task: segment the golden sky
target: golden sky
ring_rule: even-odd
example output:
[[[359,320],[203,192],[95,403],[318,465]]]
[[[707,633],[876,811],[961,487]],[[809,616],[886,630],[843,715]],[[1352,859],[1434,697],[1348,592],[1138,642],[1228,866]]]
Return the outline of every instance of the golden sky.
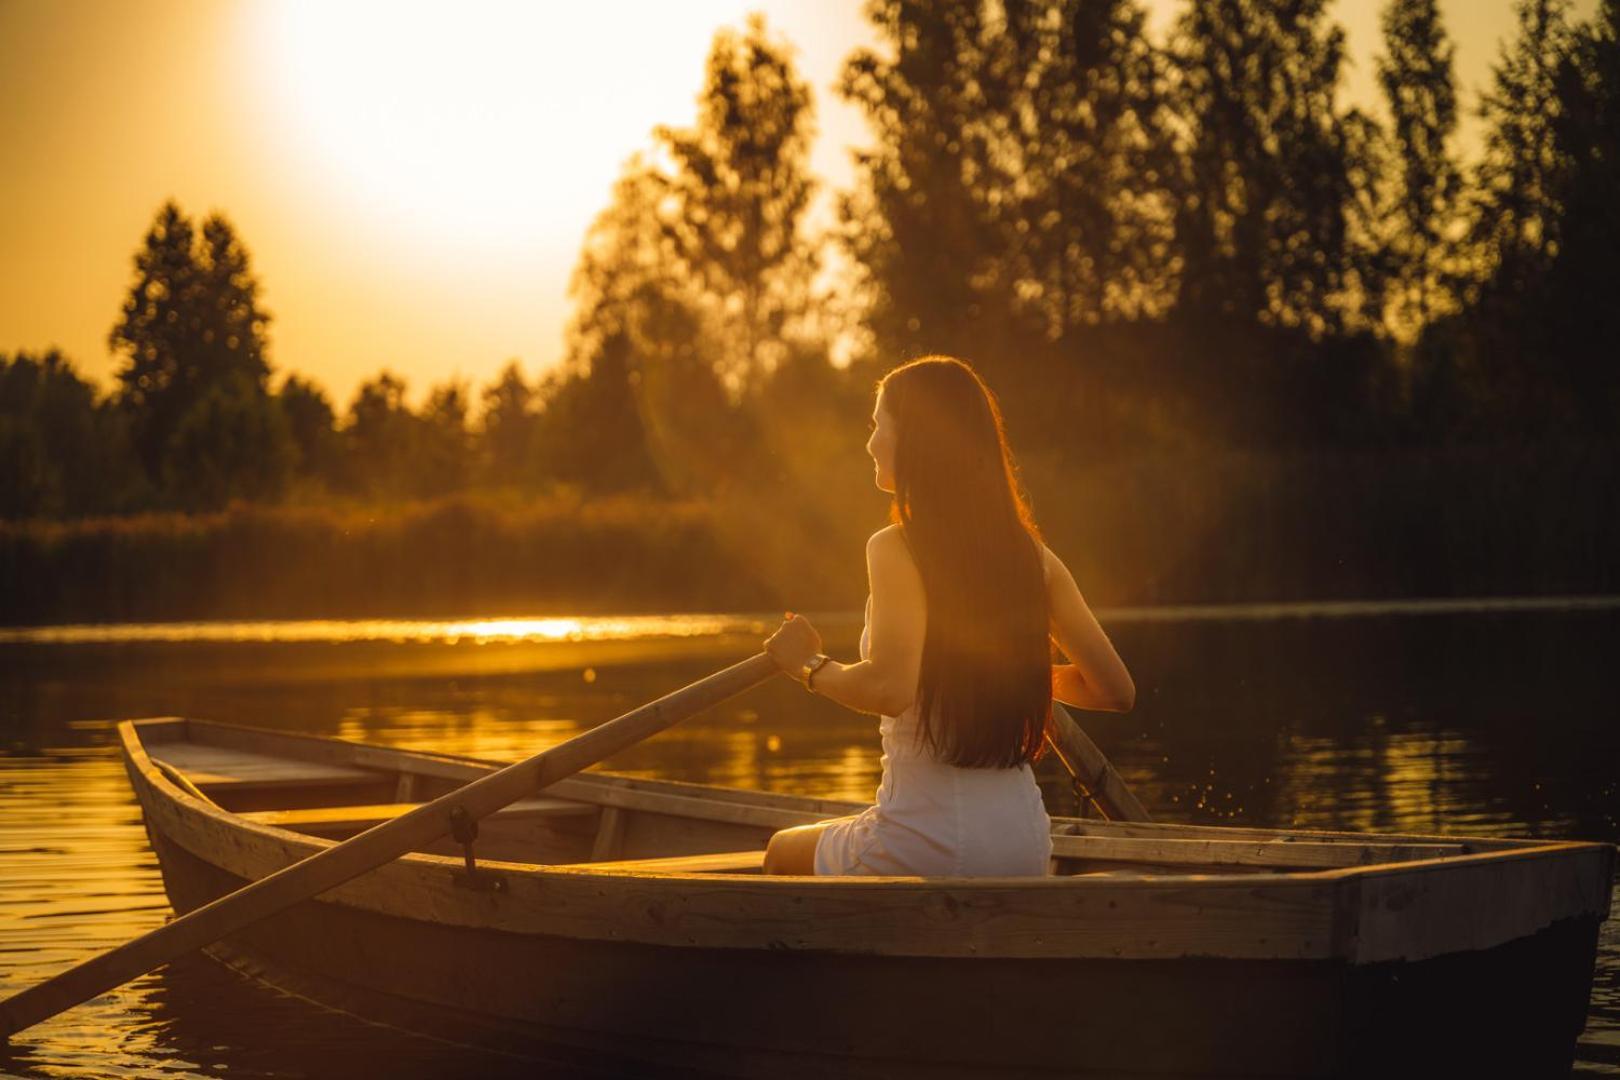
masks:
[[[632,3],[362,3],[308,0],[0,0],[0,352],[60,346],[91,378],[110,386],[117,362],[105,342],[133,276],[131,259],[162,200],[173,196],[198,221],[216,208],[229,217],[251,251],[271,322],[272,365],[316,378],[344,409],[358,383],[386,365],[406,377],[417,402],[430,384],[456,374],[481,385],[512,357],[533,377],[560,357],[569,277],[581,239],[627,155],[647,146],[653,125],[690,123],[713,30],[762,10],[772,31],[797,46],[801,72],[816,89],[820,135],[811,164],[833,187],[848,185],[848,148],[866,138],[861,116],[829,92],[843,57],[869,39],[859,0],[654,0]],[[1449,0],[1442,4],[1457,50],[1459,80],[1470,107],[1512,22],[1510,0]],[[1333,11],[1350,35],[1349,100],[1376,108],[1373,65],[1382,0],[1339,0]],[[1149,0],[1156,31],[1180,8],[1174,0]],[[1577,15],[1589,16],[1597,0],[1576,0]]]

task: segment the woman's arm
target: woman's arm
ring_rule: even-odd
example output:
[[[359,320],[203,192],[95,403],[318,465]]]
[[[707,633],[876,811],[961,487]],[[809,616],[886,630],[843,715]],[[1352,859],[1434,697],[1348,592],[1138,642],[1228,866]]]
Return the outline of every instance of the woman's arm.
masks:
[[[921,578],[896,526],[888,526],[870,537],[866,549],[871,599],[868,627],[868,659],[850,664],[829,660],[813,675],[813,690],[855,711],[892,716],[899,715],[914,702],[919,677],[926,624],[925,594]]]
[[[1128,712],[1135,704],[1135,685],[1128,671],[1087,605],[1066,565],[1052,552],[1043,545],[1048,574],[1048,596],[1053,637],[1071,663],[1052,666],[1053,697],[1063,703],[1087,710]]]

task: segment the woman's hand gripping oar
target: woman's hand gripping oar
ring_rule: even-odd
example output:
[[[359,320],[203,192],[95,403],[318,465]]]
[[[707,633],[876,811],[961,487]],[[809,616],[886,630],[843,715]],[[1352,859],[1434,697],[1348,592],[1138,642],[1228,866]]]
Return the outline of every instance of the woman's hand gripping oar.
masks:
[[[450,833],[452,812],[478,820],[514,801],[533,794],[703,710],[750,689],[782,673],[774,659],[762,652],[529,758],[502,769],[248,885],[0,1002],[0,1040],[168,962],[334,887]]]

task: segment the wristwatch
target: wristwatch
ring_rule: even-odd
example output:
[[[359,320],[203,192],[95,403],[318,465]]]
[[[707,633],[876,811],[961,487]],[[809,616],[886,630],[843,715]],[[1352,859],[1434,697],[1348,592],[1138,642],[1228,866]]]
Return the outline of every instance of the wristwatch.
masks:
[[[818,653],[805,664],[800,673],[800,679],[808,690],[814,691],[811,681],[814,674],[825,664],[829,661],[830,657],[823,653]]]

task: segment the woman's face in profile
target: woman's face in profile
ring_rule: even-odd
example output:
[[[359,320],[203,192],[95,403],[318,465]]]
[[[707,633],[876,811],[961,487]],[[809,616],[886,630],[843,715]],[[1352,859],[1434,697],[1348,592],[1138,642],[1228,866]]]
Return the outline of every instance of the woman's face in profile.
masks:
[[[870,423],[871,432],[865,448],[875,462],[875,485],[880,490],[892,494],[894,490],[893,470],[896,435],[893,418],[884,406],[884,392],[879,390]]]

